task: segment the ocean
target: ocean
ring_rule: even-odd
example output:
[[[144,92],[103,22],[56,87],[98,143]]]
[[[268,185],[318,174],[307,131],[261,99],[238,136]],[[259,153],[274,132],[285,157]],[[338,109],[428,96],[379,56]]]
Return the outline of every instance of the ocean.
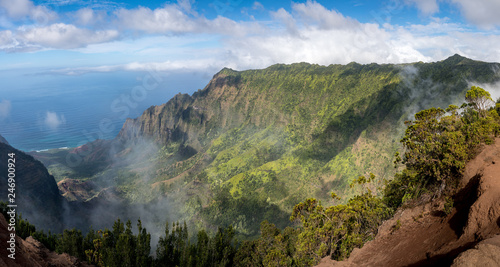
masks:
[[[97,139],[111,139],[116,136],[127,118],[134,118],[140,116],[148,107],[165,103],[177,93],[186,93],[191,94],[206,85],[211,77],[205,73],[161,73],[152,75],[146,72],[130,72],[90,73],[72,76],[48,74],[38,74],[37,70],[23,71],[0,71],[0,80],[4,82],[0,86],[0,133],[13,147],[25,151],[33,151],[67,147],[75,147]]]

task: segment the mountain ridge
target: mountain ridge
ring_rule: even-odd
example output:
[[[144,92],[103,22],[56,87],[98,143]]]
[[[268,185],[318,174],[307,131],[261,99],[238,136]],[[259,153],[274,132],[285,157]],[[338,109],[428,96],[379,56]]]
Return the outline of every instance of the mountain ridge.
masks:
[[[250,203],[262,211],[257,220],[268,219],[282,226],[289,224],[285,215],[281,224],[265,210],[268,206],[286,213],[297,203],[308,197],[314,196],[327,201],[332,190],[347,198],[357,193],[347,185],[358,176],[372,172],[377,175],[376,186],[381,185],[383,178],[390,178],[394,173],[392,157],[400,147],[399,140],[403,130],[403,122],[419,110],[438,105],[458,104],[470,81],[489,83],[499,81],[498,63],[487,63],[470,60],[456,55],[439,62],[403,64],[356,64],[321,66],[307,63],[277,64],[261,70],[236,71],[226,68],[215,74],[206,87],[190,96],[179,94],[164,104],[150,107],[139,118],[127,120],[115,140],[95,141],[87,145],[93,150],[86,156],[82,156],[86,172],[95,162],[106,163],[82,176],[68,172],[68,178],[92,180],[101,189],[116,187],[119,196],[128,201],[146,203],[153,200],[169,199],[183,207],[180,218],[189,220],[202,216],[209,225],[243,225],[239,230],[250,235],[259,231],[249,219],[255,212],[244,213],[242,204]],[[230,204],[222,205],[218,198],[227,200]],[[78,154],[83,147],[69,153]],[[47,154],[35,153],[40,159]],[[219,216],[222,210],[227,216]]]

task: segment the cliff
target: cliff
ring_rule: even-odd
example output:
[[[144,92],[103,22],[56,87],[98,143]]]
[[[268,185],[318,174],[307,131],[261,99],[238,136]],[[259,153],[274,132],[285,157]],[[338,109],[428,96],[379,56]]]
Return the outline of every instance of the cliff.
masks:
[[[9,153],[15,153],[15,204],[17,204],[17,212],[33,223],[44,229],[60,230],[63,224],[63,214],[65,210],[64,204],[64,198],[61,197],[58,187],[52,175],[50,175],[45,167],[42,163],[31,156],[5,143],[0,143],[0,181],[0,192],[4,192],[0,196],[0,200],[4,201],[8,201],[8,187],[7,183],[8,163]]]

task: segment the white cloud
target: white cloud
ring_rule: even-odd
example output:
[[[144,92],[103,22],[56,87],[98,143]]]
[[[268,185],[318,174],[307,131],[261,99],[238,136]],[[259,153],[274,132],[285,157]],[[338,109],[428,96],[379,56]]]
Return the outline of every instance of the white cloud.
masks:
[[[120,24],[127,29],[138,30],[150,33],[185,32],[193,32],[196,28],[196,23],[192,20],[176,5],[167,5],[163,8],[159,8],[154,10],[144,7],[139,7],[131,10],[122,8],[116,11],[116,15],[118,18]]]
[[[466,19],[475,24],[482,27],[487,28],[491,28],[495,26],[500,26],[500,18],[499,14],[500,8],[500,1],[496,0],[473,0],[475,1],[467,0],[450,0],[454,3],[459,6]]]
[[[269,29],[267,33],[257,36],[251,35],[244,38],[231,38],[226,41],[226,50],[230,51],[231,62],[235,62],[239,66],[243,68],[263,67],[276,63],[290,63],[303,61],[327,65],[334,63],[348,63],[352,61],[363,63],[377,62],[382,63],[391,62],[396,63],[422,60],[426,61],[430,59],[414,48],[411,44],[399,39],[394,33],[378,26],[377,24],[363,23],[343,15],[334,10],[329,10],[315,2],[309,1],[302,4],[293,4],[291,14],[282,8],[271,15],[279,22],[285,25],[286,33]]]
[[[477,32],[461,24],[449,22],[449,19],[432,18],[430,23],[419,25],[415,24],[402,26],[387,24],[364,23],[346,16],[335,10],[329,10],[317,2],[293,3],[290,11],[279,9],[270,13],[270,21],[241,22],[220,16],[210,20],[195,13],[190,0],[186,0],[173,4],[168,4],[156,9],[141,7],[130,9],[121,8],[109,16],[115,16],[114,22],[106,25],[109,29],[100,31],[92,30],[92,25],[97,26],[96,21],[110,21],[108,15],[89,8],[81,9],[75,12],[75,23],[86,26],[79,27],[69,24],[59,23],[41,27],[21,27],[16,30],[0,32],[0,48],[14,46],[20,49],[71,49],[80,53],[106,54],[117,53],[131,57],[128,64],[118,64],[121,60],[92,67],[53,70],[48,73],[71,75],[79,75],[92,72],[129,71],[141,71],[153,68],[166,71],[185,70],[219,69],[226,66],[237,69],[262,68],[277,63],[307,62],[328,65],[334,63],[348,63],[354,61],[361,63],[399,63],[441,60],[455,53],[481,60],[500,61],[500,53],[495,44],[500,43],[500,37],[493,32]],[[435,1],[412,1],[422,12],[430,14],[436,11]],[[255,6],[261,8],[256,1]]]
[[[75,13],[77,20],[80,24],[86,25],[89,24],[93,21],[94,17],[94,12],[92,9],[88,8],[84,8],[79,10]]]
[[[105,18],[106,20],[106,12],[102,10],[98,11],[94,10],[90,8],[84,8],[77,10],[74,14],[74,16],[76,24],[81,25],[94,25],[106,23]]]
[[[36,5],[30,0],[18,0],[14,1],[10,0],[0,0],[0,8],[5,10],[7,14],[10,18],[17,19],[21,19],[27,17],[29,17],[39,24],[45,24],[55,19],[57,16],[56,12],[51,11],[44,6]]]
[[[141,31],[147,33],[165,34],[176,33],[204,33],[228,35],[243,35],[249,32],[260,31],[260,25],[256,23],[239,23],[225,17],[219,16],[211,20],[202,16],[198,16],[191,8],[189,1],[185,1],[181,1],[177,4],[168,4],[163,7],[152,10],[150,8],[140,7],[133,9],[126,9],[122,8],[116,11],[115,14],[118,20],[118,27],[124,30],[128,30]]]
[[[11,102],[7,100],[2,100],[0,103],[0,119],[4,119],[8,117],[10,115],[11,107]]]
[[[187,13],[195,15],[197,15],[197,14],[192,8],[191,0],[178,0],[177,3],[178,6]],[[194,0],[193,1],[194,3]]]
[[[419,11],[425,15],[431,15],[436,13],[439,12],[439,4],[438,6],[437,0],[406,0],[410,3],[416,5],[416,6],[419,10]]]
[[[119,35],[118,31],[114,30],[91,31],[91,30],[79,28],[70,24],[58,23],[47,26],[28,28],[21,28],[18,30],[16,38],[26,44],[33,45],[37,45],[48,48],[63,49],[69,49],[73,48],[84,47],[89,44],[107,42],[116,39]]]
[[[0,31],[0,47],[2,47],[10,45],[13,43],[13,38],[12,33],[10,30],[6,30],[4,31]]]
[[[56,130],[58,129],[60,125],[65,124],[66,122],[64,115],[59,115],[55,112],[47,111],[45,115],[44,121],[44,125],[47,127],[52,130]]]
[[[21,17],[29,15],[31,11],[34,7],[34,5],[31,1],[27,0],[18,0],[14,1],[4,0],[0,0],[0,7],[1,7],[6,10],[8,15],[11,17]]]
[[[306,23],[312,23],[322,29],[333,29],[348,28],[357,27],[359,24],[359,22],[353,19],[345,17],[341,14],[333,10],[329,10],[320,4],[309,0],[305,3],[296,4],[295,2],[292,6],[292,9],[299,14]]]
[[[288,32],[293,35],[298,35],[297,23],[293,16],[284,9],[280,8],[279,10],[275,12],[271,12],[271,16],[285,25]]]
[[[109,43],[97,43],[77,51],[88,53],[98,53],[121,52],[128,54],[151,56],[153,54],[161,55],[169,59],[161,62],[146,62],[149,60],[127,64],[105,65],[93,67],[55,70],[51,73],[70,75],[78,75],[90,72],[130,71],[142,71],[153,68],[163,71],[217,69],[228,66],[237,69],[263,68],[276,63],[308,62],[326,65],[339,63],[344,64],[354,61],[361,63],[400,63],[441,60],[456,53],[476,59],[491,61],[500,61],[500,52],[494,44],[500,43],[500,36],[473,32],[459,24],[449,23],[447,19],[433,19],[429,24],[404,26],[390,25],[381,26],[371,23],[363,23],[345,16],[334,10],[329,10],[315,2],[310,1],[300,4],[293,4],[291,13],[282,8],[271,13],[272,22],[237,22],[221,17],[211,20],[187,16],[184,12],[172,14],[190,22],[182,26],[164,25],[158,21],[173,19],[165,8],[155,10],[141,8],[130,11],[136,19],[149,17],[150,21],[143,24],[142,31],[169,31],[200,32],[200,34],[149,37],[136,39],[120,40]],[[211,49],[204,47],[203,40],[211,42]],[[169,5],[166,9],[172,8],[180,12],[179,6]]]
[[[264,10],[264,6],[260,3],[261,2],[255,1],[252,6],[252,9],[255,10]]]

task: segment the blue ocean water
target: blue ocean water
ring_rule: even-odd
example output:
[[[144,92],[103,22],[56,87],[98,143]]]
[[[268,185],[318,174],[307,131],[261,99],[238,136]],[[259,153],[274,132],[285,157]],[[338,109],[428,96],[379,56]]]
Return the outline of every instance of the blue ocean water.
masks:
[[[157,73],[153,76],[146,72],[130,72],[92,73],[76,76],[70,76],[47,74],[37,74],[36,70],[30,71],[0,71],[0,134],[15,148],[25,151],[30,151],[66,147],[75,147],[99,138],[110,139],[116,136],[127,117],[134,118],[140,116],[144,110],[153,105],[163,104],[179,92],[191,94],[206,85],[211,77],[205,73]]]

